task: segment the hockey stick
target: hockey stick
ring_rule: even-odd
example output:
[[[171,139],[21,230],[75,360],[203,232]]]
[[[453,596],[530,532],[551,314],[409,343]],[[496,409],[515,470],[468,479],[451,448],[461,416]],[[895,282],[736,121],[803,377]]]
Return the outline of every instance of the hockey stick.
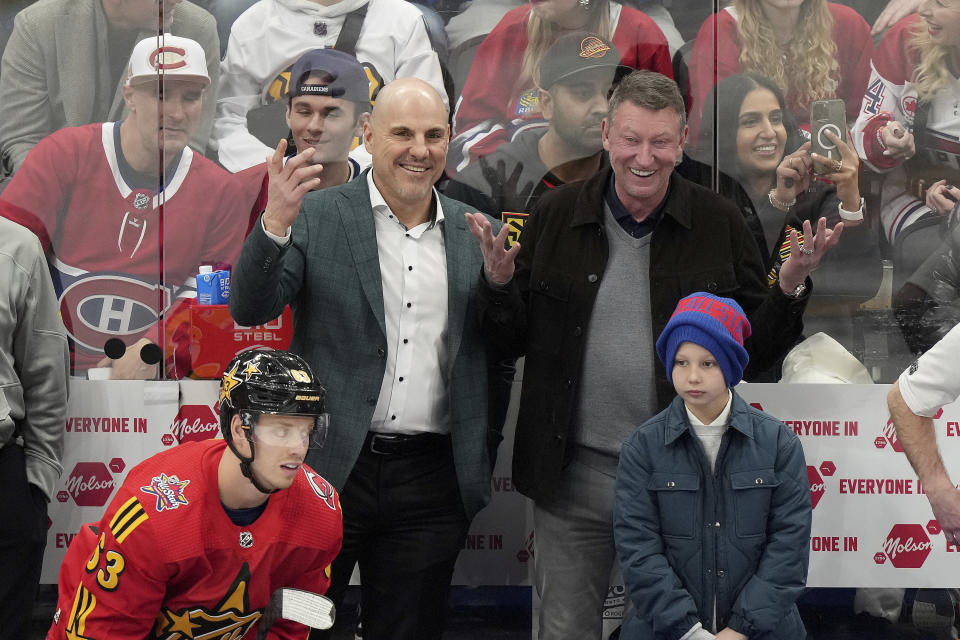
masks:
[[[333,625],[335,618],[335,608],[333,602],[324,596],[293,588],[282,588],[274,591],[271,596],[270,601],[260,621],[257,640],[266,640],[267,634],[276,620],[280,618],[293,621],[315,629],[329,629]]]

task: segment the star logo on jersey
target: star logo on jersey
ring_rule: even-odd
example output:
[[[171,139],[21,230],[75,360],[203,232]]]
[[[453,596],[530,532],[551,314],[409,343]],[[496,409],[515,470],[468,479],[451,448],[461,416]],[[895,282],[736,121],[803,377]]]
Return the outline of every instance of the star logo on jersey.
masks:
[[[320,497],[330,509],[336,511],[337,509],[336,493],[332,487],[327,481],[317,474],[304,469],[305,474],[309,484],[319,498]]]
[[[233,639],[243,638],[260,619],[262,615],[260,610],[250,608],[248,588],[250,580],[250,571],[248,563],[244,563],[222,600],[215,606],[211,608],[200,607],[186,608],[176,611],[162,608],[154,627],[153,637],[173,640],[226,638]]]
[[[183,492],[191,480],[185,480],[181,481],[176,475],[169,476],[163,473],[158,476],[153,477],[150,485],[140,487],[141,491],[145,493],[156,497],[156,511],[171,510],[179,508],[180,506],[189,504]]]
[[[242,383],[241,379],[237,377],[237,370],[240,363],[236,363],[230,371],[224,374],[221,385],[221,392],[219,397],[219,401],[222,405],[226,401],[229,403],[231,397],[231,393],[234,388]]]

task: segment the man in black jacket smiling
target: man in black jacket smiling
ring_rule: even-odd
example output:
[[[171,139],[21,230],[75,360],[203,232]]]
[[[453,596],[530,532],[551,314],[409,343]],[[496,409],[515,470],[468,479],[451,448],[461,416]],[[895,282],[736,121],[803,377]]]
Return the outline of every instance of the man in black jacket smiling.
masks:
[[[791,238],[791,257],[784,263],[778,285],[769,288],[756,244],[735,205],[675,174],[687,133],[683,101],[675,82],[657,73],[638,71],[625,78],[614,92],[602,128],[603,146],[609,152],[611,168],[586,181],[563,186],[544,195],[528,220],[518,245],[503,250],[504,230],[496,238],[483,216],[470,215],[471,230],[481,239],[485,266],[480,285],[485,330],[526,358],[513,461],[514,484],[534,501],[536,584],[541,596],[540,638],[600,638],[601,610],[615,556],[612,529],[613,492],[620,445],[635,427],[665,407],[673,394],[663,366],[655,360],[654,343],[680,298],[699,290],[736,299],[746,312],[755,331],[746,344],[754,370],[762,371],[786,353],[800,334],[809,285],[808,275],[840,237],[842,224],[830,231],[821,219],[814,234],[805,222],[803,246],[795,232]]]

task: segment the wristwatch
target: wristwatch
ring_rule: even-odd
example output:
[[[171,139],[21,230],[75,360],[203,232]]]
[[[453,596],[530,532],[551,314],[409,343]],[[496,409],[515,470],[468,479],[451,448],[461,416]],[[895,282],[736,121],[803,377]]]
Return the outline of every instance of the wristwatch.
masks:
[[[807,287],[805,282],[801,282],[792,292],[784,292],[784,295],[792,299],[796,299],[802,296],[806,291]]]

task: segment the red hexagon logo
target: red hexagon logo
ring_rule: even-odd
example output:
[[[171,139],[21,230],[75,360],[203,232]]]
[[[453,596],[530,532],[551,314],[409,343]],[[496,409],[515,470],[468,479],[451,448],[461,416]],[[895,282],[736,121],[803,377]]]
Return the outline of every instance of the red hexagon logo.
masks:
[[[930,553],[933,545],[928,536],[923,526],[919,524],[895,524],[888,534],[883,546],[883,549],[893,566],[899,569],[904,568],[920,568]]]
[[[121,473],[125,468],[125,464],[123,460],[119,457],[115,457],[110,461],[108,466],[113,473],[117,474]]]
[[[78,506],[101,506],[105,505],[114,489],[114,481],[106,465],[100,462],[81,462],[76,465],[67,480],[66,489]]]
[[[69,493],[64,490],[60,490],[56,496],[58,501],[62,503],[66,503],[69,499]]]
[[[890,444],[895,452],[903,453],[903,449],[896,435],[896,431],[892,419],[889,418],[884,428],[884,432],[883,434],[885,438]]]
[[[886,555],[882,552],[877,552],[874,556],[874,562],[879,565],[884,563],[887,559]]]
[[[936,535],[941,534],[942,530],[937,520],[933,519],[928,522],[926,526],[926,530],[932,535]]]
[[[180,409],[170,429],[175,439],[180,443],[192,441],[201,441],[216,437],[219,432],[219,420],[210,405],[184,405]]]
[[[825,484],[821,476],[816,467],[809,465],[807,466],[808,480],[810,485],[811,503],[814,510],[823,496],[825,492]]]
[[[887,440],[882,436],[876,436],[874,443],[875,447],[879,449],[885,448],[887,444]]]
[[[161,437],[161,441],[164,446],[169,446],[173,445],[175,441],[174,436],[170,433],[166,433]]]
[[[825,461],[820,465],[819,469],[820,473],[824,476],[829,477],[833,476],[836,471],[836,465],[831,461]]]

